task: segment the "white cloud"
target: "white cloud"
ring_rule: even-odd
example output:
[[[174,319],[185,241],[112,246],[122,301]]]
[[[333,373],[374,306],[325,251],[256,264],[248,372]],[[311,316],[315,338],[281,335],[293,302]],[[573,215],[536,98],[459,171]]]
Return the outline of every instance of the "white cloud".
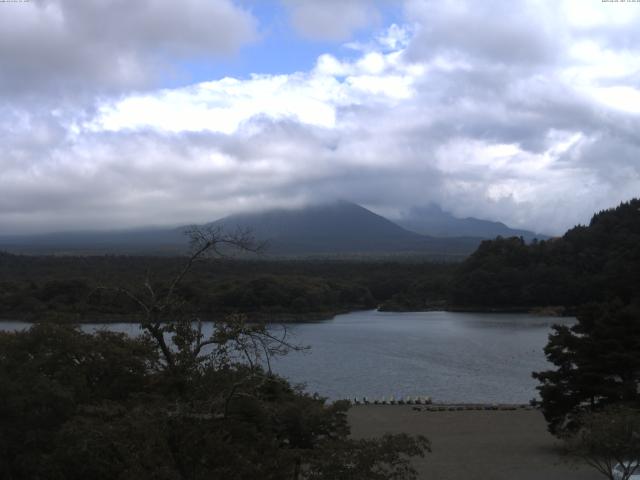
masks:
[[[245,81],[227,78],[219,81],[207,82],[181,89],[167,90],[127,98],[115,104],[107,104],[101,107],[99,116],[93,121],[91,128],[95,130],[103,129],[115,131],[126,129],[155,128],[171,132],[194,131],[205,131],[232,133],[238,130],[244,122],[261,115],[274,119],[291,119],[307,124],[330,127],[335,124],[335,104],[340,98],[340,87],[333,79],[320,77],[312,79],[301,75],[257,76]]]
[[[92,97],[89,106],[63,105],[52,111],[49,104],[33,100],[0,105],[0,230],[15,230],[186,223],[211,220],[233,211],[304,203],[334,197],[348,198],[386,213],[434,201],[459,215],[502,220],[512,225],[555,234],[588,218],[596,210],[613,205],[640,192],[640,93],[640,47],[631,41],[635,32],[619,18],[593,17],[589,9],[581,19],[578,3],[510,2],[503,21],[496,14],[499,2],[409,0],[406,8],[407,26],[392,26],[366,42],[352,46],[348,56],[322,54],[311,70],[274,76],[263,72],[246,79],[226,78],[175,89],[152,89],[110,97]],[[149,65],[137,56],[148,47],[124,47],[110,59],[131,58],[145,77]],[[62,73],[60,59],[52,59],[53,65],[37,67],[69,79],[80,78],[87,64]],[[53,25],[69,25],[54,13],[58,1],[37,4]],[[237,18],[251,18],[225,1]],[[133,38],[133,45],[147,45],[146,41]],[[143,38],[155,36],[151,27]]]
[[[179,89],[163,90],[127,97],[115,103],[109,101],[99,107],[97,116],[86,126],[92,131],[153,128],[168,132],[207,131],[231,134],[242,128],[244,124],[253,118],[263,116],[272,120],[286,119],[318,127],[333,128],[338,125],[338,109],[358,105],[385,105],[389,107],[413,95],[413,84],[421,70],[404,64],[398,60],[396,53],[369,52],[354,62],[341,62],[331,55],[321,55],[314,71],[287,75],[253,75],[248,81],[228,78],[217,81],[206,82]]]
[[[589,29],[602,26],[608,28],[612,27],[617,28],[628,26],[635,24],[640,16],[640,9],[631,2],[605,2],[601,0],[565,0],[560,3],[561,9],[560,13],[564,15],[569,26],[581,29]]]

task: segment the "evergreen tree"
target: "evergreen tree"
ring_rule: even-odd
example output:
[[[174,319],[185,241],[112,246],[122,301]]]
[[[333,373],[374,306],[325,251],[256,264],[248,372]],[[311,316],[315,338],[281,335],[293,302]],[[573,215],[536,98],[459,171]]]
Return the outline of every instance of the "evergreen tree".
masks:
[[[555,326],[545,350],[546,358],[558,368],[532,374],[542,383],[538,388],[542,399],[541,406],[551,432],[555,434],[573,430],[579,426],[580,415],[587,411],[598,410],[610,404],[624,404],[630,406],[640,406],[638,387],[640,380],[640,307],[636,304],[624,305],[620,301],[604,304],[594,304],[584,307],[578,317],[578,322],[573,326]]]

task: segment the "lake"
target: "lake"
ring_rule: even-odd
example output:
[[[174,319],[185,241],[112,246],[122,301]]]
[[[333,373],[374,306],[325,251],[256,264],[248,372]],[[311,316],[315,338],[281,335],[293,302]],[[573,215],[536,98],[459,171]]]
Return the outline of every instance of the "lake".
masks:
[[[307,390],[335,399],[365,396],[370,399],[385,397],[429,396],[437,402],[525,403],[538,395],[530,372],[550,368],[542,351],[553,323],[572,324],[575,319],[516,314],[433,312],[396,313],[392,312],[362,311],[337,316],[333,319],[321,322],[286,325],[293,343],[312,347],[306,352],[294,352],[273,362],[273,370],[296,383],[305,382]],[[139,326],[130,324],[88,325],[82,326],[87,332],[103,327],[136,335]],[[21,322],[0,322],[0,329],[12,330],[29,326]]]

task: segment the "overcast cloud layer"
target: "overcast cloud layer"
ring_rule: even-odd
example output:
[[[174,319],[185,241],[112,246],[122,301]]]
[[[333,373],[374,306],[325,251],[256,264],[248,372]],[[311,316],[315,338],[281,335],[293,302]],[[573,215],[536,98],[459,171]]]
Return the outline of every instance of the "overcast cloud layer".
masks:
[[[0,6],[0,233],[191,223],[212,220],[232,212],[346,198],[393,217],[413,206],[434,202],[460,216],[476,216],[555,235],[594,213],[640,193],[640,4],[586,0],[547,2],[409,0],[403,4],[402,23],[386,25],[382,12],[389,4],[374,1],[320,2],[283,0],[282,11],[301,39],[344,42],[343,54],[320,55],[313,69],[276,75],[263,71],[246,78],[221,78],[173,89],[162,88],[169,78],[180,77],[183,62],[234,57],[269,33],[249,7],[226,0],[182,0],[180,9],[170,0],[109,1],[34,0]],[[367,41],[352,41],[352,34],[366,27],[380,30]]]

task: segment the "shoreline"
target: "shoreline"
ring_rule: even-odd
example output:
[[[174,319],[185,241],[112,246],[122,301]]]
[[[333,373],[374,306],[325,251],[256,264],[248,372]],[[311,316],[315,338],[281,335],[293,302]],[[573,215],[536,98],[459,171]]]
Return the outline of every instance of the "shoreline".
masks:
[[[41,319],[32,318],[36,316],[31,314],[27,316],[10,318],[6,317],[0,317],[0,323],[10,322],[33,323],[44,322],[66,324],[133,324],[140,323],[142,317],[136,314],[120,314],[92,315],[84,317],[67,318],[61,317],[57,318],[53,317]],[[288,324],[293,323],[314,323],[332,319],[337,315],[350,313],[359,311],[361,310],[348,310],[350,311],[324,312],[313,312],[301,314],[285,313],[272,314],[264,313],[239,313],[246,316],[249,322],[280,323]],[[194,319],[200,318],[204,322],[216,322],[236,313],[226,313],[217,315],[193,315]]]
[[[409,405],[359,405],[350,407],[347,415],[353,438],[358,439],[378,437],[387,433],[395,434],[424,435],[431,441],[432,451],[423,458],[415,458],[411,460],[418,473],[418,479],[461,480],[598,480],[601,475],[593,469],[565,455],[561,442],[549,433],[542,413],[535,409],[453,411],[447,410],[434,413],[423,410],[418,411]]]
[[[403,313],[429,312],[436,311],[440,311],[458,313],[495,313],[499,314],[520,313],[544,316],[563,317],[568,317],[575,316],[577,308],[554,305],[546,306],[522,306],[500,307],[467,306],[445,305],[435,305],[432,307],[428,306],[419,310],[407,309],[384,308],[384,304],[377,310],[382,312]]]
[[[320,312],[295,313],[237,312],[222,313],[217,315],[194,315],[194,319],[199,317],[204,322],[218,322],[228,315],[238,314],[245,315],[250,322],[276,323],[283,324],[306,323],[313,323],[331,320],[338,315],[367,311],[389,313],[412,313],[439,312],[492,314],[525,314],[563,318],[575,316],[575,308],[567,308],[559,306],[535,307],[463,307],[438,305],[431,308],[426,308],[418,310],[406,310],[378,308],[369,310],[355,309]],[[108,324],[125,323],[134,324],[140,322],[140,316],[136,314],[97,314],[84,317],[76,316],[73,319],[71,313],[67,318],[63,315],[48,313],[46,317],[36,319],[36,314],[31,314],[11,318],[5,317],[0,317],[0,323],[16,322],[27,323],[50,322],[64,324]]]
[[[364,402],[360,401],[355,402],[347,399],[351,403],[351,408],[366,407],[410,407],[413,411],[434,412],[451,412],[474,411],[505,411],[528,410],[539,410],[538,406],[531,403],[502,403],[470,402],[431,402],[431,399],[426,403],[418,401],[416,402],[399,400],[401,401],[368,401]]]

